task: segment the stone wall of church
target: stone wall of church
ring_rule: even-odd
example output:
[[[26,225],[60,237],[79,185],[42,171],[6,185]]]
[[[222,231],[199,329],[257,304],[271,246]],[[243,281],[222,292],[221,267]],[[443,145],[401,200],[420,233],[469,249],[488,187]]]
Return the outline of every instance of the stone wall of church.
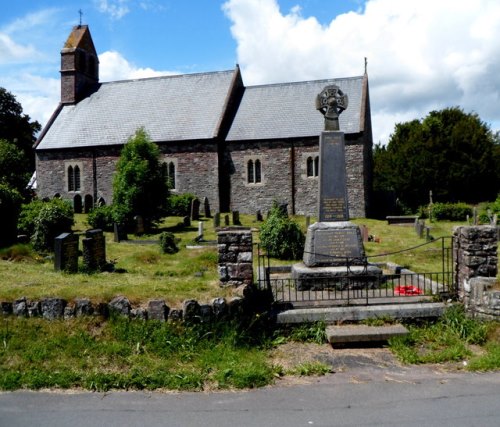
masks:
[[[176,183],[174,192],[179,193],[193,193],[202,201],[204,197],[208,198],[211,208],[216,211],[219,209],[219,193],[218,158],[217,145],[213,142],[184,142],[172,144],[166,143],[160,146],[163,158],[167,162],[173,161],[175,165],[176,175]]]
[[[256,142],[236,143],[232,142],[229,146],[230,166],[232,170],[231,179],[231,209],[252,214],[259,210],[264,213],[270,209],[274,200],[288,204],[288,210],[297,214],[316,216],[318,200],[318,177],[316,172],[312,176],[308,176],[307,169],[307,158],[319,156],[319,138],[309,138],[301,140],[265,141]],[[351,218],[363,217],[367,216],[367,209],[369,198],[371,151],[366,149],[363,136],[346,139],[346,164],[349,210]],[[261,160],[262,170],[262,181],[258,183],[248,183],[248,160]]]

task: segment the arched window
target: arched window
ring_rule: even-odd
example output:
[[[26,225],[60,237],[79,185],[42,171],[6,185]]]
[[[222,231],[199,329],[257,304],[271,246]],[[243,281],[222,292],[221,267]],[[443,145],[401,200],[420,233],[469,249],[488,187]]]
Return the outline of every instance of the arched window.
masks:
[[[307,160],[306,165],[307,163],[307,176],[310,177],[314,176],[314,162],[312,157],[308,157]]]
[[[247,164],[247,182],[250,183],[254,183],[254,164],[253,160],[249,160]]]
[[[319,176],[319,156],[315,156],[314,161],[314,176]]]
[[[74,191],[80,191],[81,187],[80,172],[80,168],[77,166],[75,166],[74,169]]]
[[[98,200],[98,203],[97,203],[99,207],[105,206],[106,204],[106,202],[104,198],[102,197],[101,196]]]
[[[260,183],[261,181],[261,163],[259,159],[255,160],[255,183]]]
[[[74,191],[74,171],[72,166],[69,166],[68,169],[67,180],[68,178],[68,191]]]
[[[174,162],[170,161],[168,165],[168,176],[171,190],[176,188],[175,169],[175,165]]]

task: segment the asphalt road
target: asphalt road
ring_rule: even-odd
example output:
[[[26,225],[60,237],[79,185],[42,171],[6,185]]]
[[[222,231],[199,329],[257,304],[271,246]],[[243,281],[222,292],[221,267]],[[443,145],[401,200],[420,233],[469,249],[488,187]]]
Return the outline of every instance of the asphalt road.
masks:
[[[78,427],[83,426],[204,426],[208,427],[243,426],[277,426],[281,427],[310,426],[455,426],[500,426],[500,372],[479,374],[467,373],[441,373],[425,366],[396,370],[365,368],[336,373],[316,379],[295,380],[293,384],[282,382],[272,387],[242,392],[190,393],[165,393],[125,392],[100,393],[78,392],[24,392],[0,393],[0,427],[29,426],[51,427],[66,426]]]

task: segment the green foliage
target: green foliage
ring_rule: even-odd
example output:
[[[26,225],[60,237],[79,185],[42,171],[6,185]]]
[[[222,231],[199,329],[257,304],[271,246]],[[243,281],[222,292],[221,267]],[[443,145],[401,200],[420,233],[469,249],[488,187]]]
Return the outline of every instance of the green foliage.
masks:
[[[160,152],[158,146],[152,142],[144,129],[139,129],[123,148],[118,162],[113,184],[113,203],[115,207],[115,218],[118,222],[131,225],[136,214],[143,217],[146,229],[166,215],[167,203],[169,192],[167,171],[165,165],[159,161]]]
[[[437,220],[461,221],[465,221],[467,219],[467,215],[472,218],[473,213],[473,208],[465,203],[436,203],[432,205],[432,219]],[[423,208],[421,212],[422,214],[427,213],[428,216],[428,209]]]
[[[2,231],[0,234],[0,247],[5,247],[15,242],[17,233],[17,229],[16,225],[21,204],[21,196],[18,191],[5,184],[0,182],[0,218],[2,218]]]
[[[167,208],[167,215],[172,216],[179,216],[183,217],[189,215],[190,215],[190,211],[192,200],[197,198],[194,194],[188,193],[184,193],[182,194],[172,194],[169,196]]]
[[[463,306],[457,305],[446,310],[443,316],[437,323],[425,325],[421,327],[409,327],[410,332],[407,336],[394,338],[389,341],[392,350],[403,363],[438,363],[462,361],[471,357],[470,344],[484,345],[488,336],[488,324],[474,319],[468,318],[465,313]]]
[[[113,231],[115,222],[114,215],[114,205],[104,205],[97,207],[93,208],[88,214],[87,221],[90,226],[95,229],[101,229],[105,231]]]
[[[133,320],[117,317],[104,322],[100,318],[90,317],[70,320],[48,322],[41,319],[0,318],[0,385],[0,389],[11,390],[22,388],[39,389],[45,387],[69,388],[78,387],[98,391],[106,391],[112,389],[146,389],[201,390],[207,385],[220,388],[249,388],[265,386],[273,381],[276,375],[275,368],[266,363],[266,355],[258,345],[251,347],[247,344],[247,325],[223,322],[188,326],[178,323]]]
[[[308,376],[322,376],[332,372],[332,368],[328,365],[321,362],[306,362],[293,368],[289,373],[293,375]]]
[[[17,190],[20,194],[24,194],[31,175],[29,168],[29,163],[24,152],[19,147],[14,144],[0,138],[0,183],[6,184],[13,189]]]
[[[326,329],[326,324],[322,321],[317,321],[319,322],[306,323],[285,328],[277,329],[274,334],[273,345],[278,345],[288,341],[303,342],[307,342],[319,344],[323,344],[327,342]]]
[[[179,249],[176,244],[176,239],[173,233],[167,232],[162,232],[159,237],[160,243],[160,247],[163,253],[168,254],[172,254],[176,253],[180,250]]]
[[[261,227],[260,234],[260,241],[267,251],[269,256],[284,260],[299,259],[303,256],[305,237],[298,224],[291,220],[285,212],[275,202],[269,216]]]
[[[27,174],[31,175],[35,168],[35,159],[33,146],[36,140],[36,133],[41,129],[41,125],[36,121],[31,121],[29,115],[23,114],[23,110],[21,105],[12,94],[0,86],[0,139],[6,140],[15,145],[23,152],[23,156],[28,162],[17,163],[14,171],[10,171],[16,175],[21,176]],[[27,182],[23,184],[26,186]]]
[[[500,146],[497,138],[486,124],[474,113],[467,114],[456,107],[430,112],[425,119],[397,124],[387,146],[376,145],[374,152],[374,189],[380,191],[393,191],[399,201],[413,210],[428,202],[429,191],[433,190],[434,200],[441,201],[476,203],[482,200],[491,200],[500,190],[500,171],[498,167],[500,157]]]
[[[19,223],[19,228],[24,232],[30,236],[34,249],[40,251],[52,251],[54,246],[54,239],[61,233],[66,232],[70,232],[71,228],[74,223],[74,215],[72,207],[69,202],[59,199],[53,199],[47,202],[35,201],[27,205],[23,205]]]
[[[32,260],[36,258],[36,256],[33,252],[31,246],[26,244],[16,244],[9,247],[0,250],[0,259],[12,261],[16,262],[21,261]]]

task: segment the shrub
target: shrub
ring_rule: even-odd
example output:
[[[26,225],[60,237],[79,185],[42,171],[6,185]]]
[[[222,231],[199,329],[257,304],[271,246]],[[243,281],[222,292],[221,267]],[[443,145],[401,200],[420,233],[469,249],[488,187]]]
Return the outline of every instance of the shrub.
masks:
[[[112,205],[106,205],[98,207],[91,210],[88,215],[87,221],[90,226],[94,228],[101,229],[107,231],[112,231],[115,220],[114,219],[114,210]]]
[[[180,250],[179,249],[176,244],[176,240],[174,234],[169,232],[162,232],[159,237],[160,241],[160,246],[163,253],[172,254],[176,253]]]
[[[180,216],[184,217],[185,216],[190,215],[190,211],[192,200],[196,198],[195,194],[187,193],[182,194],[171,194],[169,197],[167,207],[167,215],[172,216]]]
[[[60,233],[66,232],[70,232],[71,228],[74,223],[74,215],[72,206],[69,202],[59,199],[53,199],[48,202],[42,202],[40,205],[37,201],[35,206],[28,208],[32,223],[24,225],[33,232],[30,235],[33,246],[37,251],[53,250],[54,240]],[[38,215],[34,217],[38,208]]]
[[[432,207],[432,213],[433,219],[438,220],[462,221],[466,221],[467,215],[472,216],[473,212],[471,207],[465,203],[435,203]]]
[[[298,224],[291,220],[285,212],[281,209],[277,203],[274,203],[269,215],[261,228],[260,235],[260,240],[270,256],[283,260],[300,259],[303,254],[305,237]]]
[[[0,218],[2,218],[2,231],[0,234],[0,247],[5,247],[15,242],[16,236],[16,224],[18,220],[19,211],[21,203],[21,196],[18,191],[5,184],[0,184]]]

